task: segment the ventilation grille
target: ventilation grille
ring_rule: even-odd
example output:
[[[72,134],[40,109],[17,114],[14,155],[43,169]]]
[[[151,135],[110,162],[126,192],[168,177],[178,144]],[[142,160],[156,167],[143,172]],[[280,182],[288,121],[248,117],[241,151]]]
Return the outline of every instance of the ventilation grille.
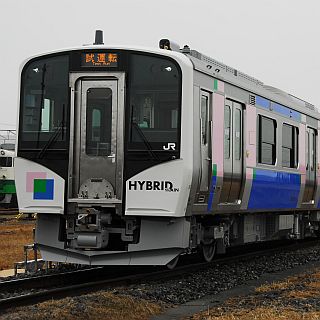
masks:
[[[208,64],[213,65],[211,66],[215,68],[212,70],[217,69],[219,69],[219,71],[224,71],[231,74],[235,77],[239,78],[247,82],[253,83],[257,85],[263,85],[263,82],[262,82],[257,79],[237,70],[209,57],[204,55],[199,52],[195,50],[191,50],[190,55],[197,59],[198,59]]]
[[[223,64],[217,61],[206,56],[203,56],[203,54],[200,60],[205,61],[203,62],[211,63],[209,64],[213,65],[221,70],[227,71],[226,70],[226,66]]]
[[[317,111],[314,105],[306,101],[295,96],[291,94],[288,95],[292,98],[290,99],[292,99],[303,104],[304,104],[305,107],[311,110],[316,111]]]
[[[263,82],[242,72],[238,72],[238,77],[239,77],[246,80],[247,81],[249,81],[255,83],[257,85],[261,85],[262,87],[263,83]]]
[[[255,105],[256,99],[254,95],[249,95],[249,104],[254,105]]]

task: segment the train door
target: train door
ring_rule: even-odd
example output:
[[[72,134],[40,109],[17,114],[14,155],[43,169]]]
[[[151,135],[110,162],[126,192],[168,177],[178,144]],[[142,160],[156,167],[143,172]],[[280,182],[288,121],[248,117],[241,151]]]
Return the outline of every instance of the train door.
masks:
[[[209,141],[211,141],[211,122],[209,116],[209,109],[210,97],[209,93],[205,92],[206,91],[201,91],[200,113],[201,125],[201,170],[200,191],[199,202],[205,202],[206,197],[209,191],[209,183],[211,176],[211,159],[209,156],[211,153],[210,145]]]
[[[307,126],[306,133],[306,181],[304,194],[302,202],[306,203],[310,202],[314,199],[316,184],[316,130],[312,128],[308,127]]]
[[[243,134],[243,109],[241,104],[230,100],[226,100],[224,112],[224,174],[223,183],[220,200],[220,203],[237,203],[240,197],[243,175]]]
[[[122,139],[122,113],[123,108],[119,108],[119,91],[123,91],[119,86],[119,80],[89,80],[81,79],[77,81],[76,89],[77,95],[75,110],[75,131],[73,175],[75,180],[73,183],[73,197],[90,198],[105,200],[114,198],[121,199],[122,181],[122,161],[121,157]],[[90,195],[86,190],[92,190]],[[91,193],[95,191],[97,195]]]

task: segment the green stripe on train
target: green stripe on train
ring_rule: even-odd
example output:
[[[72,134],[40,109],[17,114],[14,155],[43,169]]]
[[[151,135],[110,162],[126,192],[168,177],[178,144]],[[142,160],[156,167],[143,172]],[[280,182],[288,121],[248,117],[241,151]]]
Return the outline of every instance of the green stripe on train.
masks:
[[[16,189],[14,181],[0,181],[0,194],[14,194],[16,193]]]

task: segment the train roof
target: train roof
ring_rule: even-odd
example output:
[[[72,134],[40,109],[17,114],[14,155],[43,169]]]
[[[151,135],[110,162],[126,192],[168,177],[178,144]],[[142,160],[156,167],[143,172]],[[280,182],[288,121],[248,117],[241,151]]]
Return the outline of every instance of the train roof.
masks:
[[[190,50],[188,47],[181,50],[184,53],[189,56],[194,65],[194,68],[199,71],[203,72],[221,80],[227,82],[244,89],[252,93],[284,105],[302,113],[318,119],[320,118],[320,114],[317,108],[312,104],[306,101],[277,88],[265,84],[261,81],[240,71],[202,54],[195,50]]]
[[[189,64],[192,63],[195,70],[199,71],[226,82],[246,90],[254,94],[270,100],[276,102],[317,119],[320,119],[320,114],[317,108],[312,104],[286,92],[274,87],[266,85],[261,81],[238,70],[216,60],[186,46],[184,48],[176,50],[167,50],[156,48],[137,46],[109,45],[83,45],[83,46],[68,48],[45,53],[33,56],[24,61],[20,69],[29,61],[35,58],[51,54],[56,54],[66,52],[82,50],[112,49],[119,50],[138,51],[167,56],[173,58],[181,63]]]

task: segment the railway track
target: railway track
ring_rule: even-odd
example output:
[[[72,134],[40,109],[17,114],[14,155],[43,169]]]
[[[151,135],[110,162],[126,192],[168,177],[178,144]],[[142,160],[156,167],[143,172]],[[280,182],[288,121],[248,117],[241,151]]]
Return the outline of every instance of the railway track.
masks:
[[[115,268],[103,267],[99,267],[67,272],[56,274],[0,282],[0,314],[14,307],[30,305],[47,300],[63,298],[69,296],[74,296],[109,288],[120,286],[127,286],[142,282],[158,280],[174,279],[190,273],[204,269],[215,264],[230,263],[241,260],[249,260],[256,257],[270,255],[284,251],[288,251],[293,252],[308,247],[319,245],[319,239],[297,242],[269,248],[265,243],[266,248],[258,250],[253,245],[249,250],[246,246],[246,253],[240,252],[236,254],[232,251],[226,256],[216,258],[212,263],[199,262],[193,262],[192,259],[186,259],[189,263],[178,267],[173,270],[163,270],[163,268],[137,267],[119,267]]]
[[[0,208],[0,215],[15,215],[19,213],[19,209],[17,208]]]

